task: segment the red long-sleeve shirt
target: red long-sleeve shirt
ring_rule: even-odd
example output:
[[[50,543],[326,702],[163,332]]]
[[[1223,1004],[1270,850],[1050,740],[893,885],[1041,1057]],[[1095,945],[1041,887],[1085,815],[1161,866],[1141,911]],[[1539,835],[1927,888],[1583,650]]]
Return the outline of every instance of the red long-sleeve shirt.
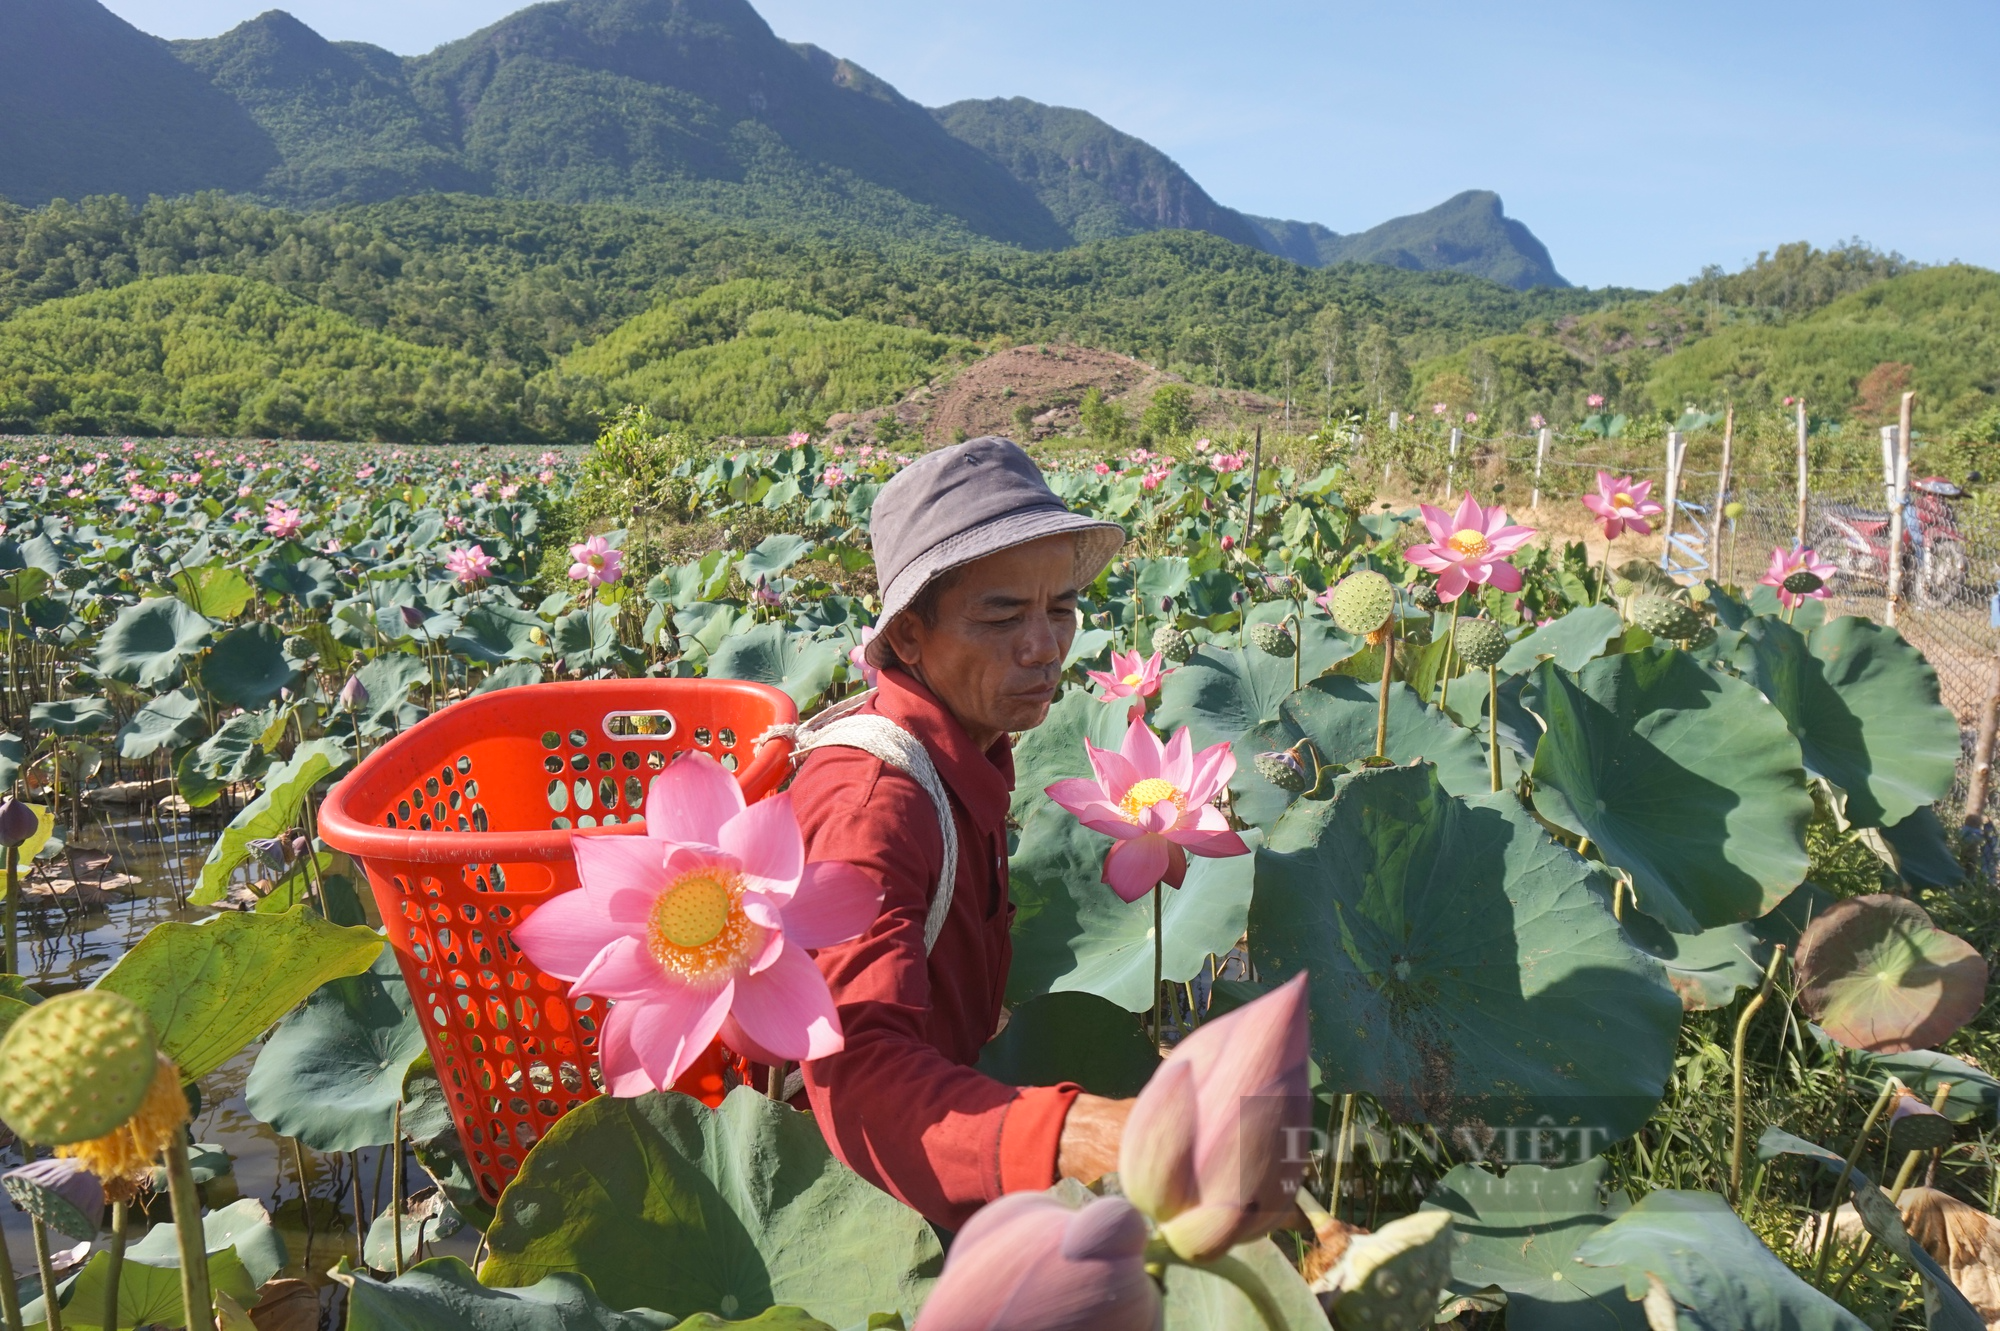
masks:
[[[832,1152],[852,1169],[945,1228],[956,1230],[981,1206],[1007,1192],[1048,1188],[1055,1182],[1059,1134],[1079,1087],[1015,1088],[986,1077],[972,1068],[999,1023],[1011,956],[1006,820],[1013,777],[1010,743],[1004,736],[983,753],[933,694],[909,675],[893,669],[882,671],[876,696],[860,709],[892,719],[924,744],[950,795],[960,844],[954,897],[936,946],[926,958],[923,930],[943,861],[943,840],[933,802],[915,780],[860,750],[826,747],[810,754],[790,788],[810,859],[846,861],[885,885],[884,905],[876,923],[858,940],[816,954],[837,1005],[846,1043],[842,1052],[804,1066],[806,1094]]]

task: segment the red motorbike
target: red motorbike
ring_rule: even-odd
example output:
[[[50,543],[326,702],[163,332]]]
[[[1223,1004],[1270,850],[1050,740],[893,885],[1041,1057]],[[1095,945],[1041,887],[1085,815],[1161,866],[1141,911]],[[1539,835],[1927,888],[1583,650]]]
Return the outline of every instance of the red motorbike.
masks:
[[[1933,476],[1913,481],[1904,508],[1902,534],[1903,590],[1920,604],[1933,607],[1950,606],[1963,598],[1968,585],[1968,563],[1965,540],[1957,525],[1951,501],[1965,493],[1951,481]],[[1821,527],[1813,545],[1821,556],[1831,561],[1847,579],[1887,585],[1890,513],[1844,505],[1825,505],[1820,510]]]

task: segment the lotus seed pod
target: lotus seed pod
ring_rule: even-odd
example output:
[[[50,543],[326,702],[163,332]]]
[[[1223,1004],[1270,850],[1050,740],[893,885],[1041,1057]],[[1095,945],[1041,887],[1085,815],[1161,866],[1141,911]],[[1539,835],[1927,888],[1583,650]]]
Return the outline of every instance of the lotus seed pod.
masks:
[[[13,847],[22,845],[38,830],[39,820],[33,809],[20,800],[9,798],[0,802],[0,846]]]
[[[1257,773],[1273,785],[1288,792],[1297,793],[1305,791],[1309,784],[1309,778],[1303,766],[1293,754],[1287,751],[1267,751],[1258,753],[1253,757],[1253,766]]]
[[[1905,1090],[1898,1095],[1889,1117],[1888,1134],[1891,1153],[1931,1150],[1950,1145],[1954,1137],[1953,1125],[1948,1118]]]
[[[1297,646],[1286,627],[1282,624],[1258,623],[1250,626],[1249,637],[1252,644],[1262,651],[1275,657],[1288,658],[1295,654]]]
[[[1713,645],[1717,640],[1717,634],[1713,625],[1704,622],[1694,635],[1686,644],[1689,650],[1698,651]]]
[[[147,1016],[129,1000],[105,990],[86,990],[51,999],[18,1018],[0,1045],[0,1118],[25,1140],[58,1147],[107,1135],[128,1121],[142,1105],[157,1070],[157,1049]]]
[[[1502,627],[1492,620],[1480,618],[1460,621],[1456,631],[1456,652],[1469,668],[1484,670],[1497,665],[1508,652],[1510,645]]]
[[[1808,595],[1820,591],[1825,585],[1824,581],[1817,575],[1806,569],[1799,569],[1789,574],[1783,579],[1782,586],[1784,591],[1797,595]]]
[[[1644,594],[1633,601],[1631,612],[1632,622],[1656,638],[1680,641],[1691,638],[1701,626],[1701,621],[1689,606],[1674,598]]]
[[[1435,611],[1442,603],[1434,585],[1420,582],[1409,588],[1409,595],[1415,605],[1426,612]]]
[[[1746,509],[1740,501],[1731,501],[1724,505],[1723,512],[1725,517],[1731,520],[1739,519]]]
[[[1427,1210],[1387,1223],[1378,1233],[1355,1236],[1339,1264],[1315,1286],[1339,1326],[1362,1329],[1418,1327],[1429,1326],[1451,1273],[1453,1215],[1444,1210]]]
[[[78,565],[69,565],[62,568],[58,575],[58,582],[67,590],[80,590],[90,585],[93,576],[90,571]]]
[[[1169,662],[1184,663],[1192,656],[1196,644],[1190,635],[1176,628],[1169,627],[1156,631],[1152,644]]]
[[[293,635],[285,638],[283,642],[284,655],[293,660],[303,662],[313,659],[316,655],[316,650],[311,640],[299,635]]]
[[[1335,586],[1329,599],[1329,608],[1336,623],[1344,632],[1359,637],[1374,633],[1388,623],[1394,610],[1395,588],[1386,577],[1372,570],[1352,573]]]
[[[52,1228],[75,1239],[92,1240],[98,1236],[99,1222],[105,1203],[105,1191],[97,1177],[75,1160],[51,1158],[38,1160],[0,1176],[0,1184],[16,1204]]]
[[[1636,590],[1636,584],[1622,576],[1614,575],[1611,580],[1610,585],[1611,590],[1614,595],[1621,598],[1629,596]]]

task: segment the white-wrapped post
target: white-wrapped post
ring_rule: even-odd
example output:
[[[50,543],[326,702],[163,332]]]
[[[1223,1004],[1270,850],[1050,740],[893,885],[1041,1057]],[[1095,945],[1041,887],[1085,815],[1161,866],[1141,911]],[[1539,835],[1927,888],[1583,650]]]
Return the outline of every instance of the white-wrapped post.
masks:
[[[1804,399],[1800,398],[1796,404],[1797,500],[1796,533],[1796,543],[1801,549],[1805,545],[1807,533],[1808,459],[1808,420]]]
[[[1539,510],[1539,495],[1543,472],[1545,458],[1551,439],[1551,429],[1545,426],[1538,429],[1533,487],[1531,495],[1531,510]]]
[[[1676,515],[1681,463],[1684,452],[1684,437],[1679,430],[1669,430],[1666,439],[1666,470],[1661,563],[1662,569],[1668,566]]]
[[[1454,427],[1450,432],[1448,462],[1445,490],[1445,497],[1448,501],[1455,484],[1455,468],[1463,436],[1462,428]]]

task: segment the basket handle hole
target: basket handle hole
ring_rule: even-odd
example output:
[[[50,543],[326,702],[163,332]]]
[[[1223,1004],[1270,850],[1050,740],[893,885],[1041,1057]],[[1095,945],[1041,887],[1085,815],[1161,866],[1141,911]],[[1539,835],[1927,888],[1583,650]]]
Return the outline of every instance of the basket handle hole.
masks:
[[[678,723],[673,714],[663,709],[612,712],[605,716],[603,726],[606,734],[614,738],[660,740],[670,739],[678,731]]]

